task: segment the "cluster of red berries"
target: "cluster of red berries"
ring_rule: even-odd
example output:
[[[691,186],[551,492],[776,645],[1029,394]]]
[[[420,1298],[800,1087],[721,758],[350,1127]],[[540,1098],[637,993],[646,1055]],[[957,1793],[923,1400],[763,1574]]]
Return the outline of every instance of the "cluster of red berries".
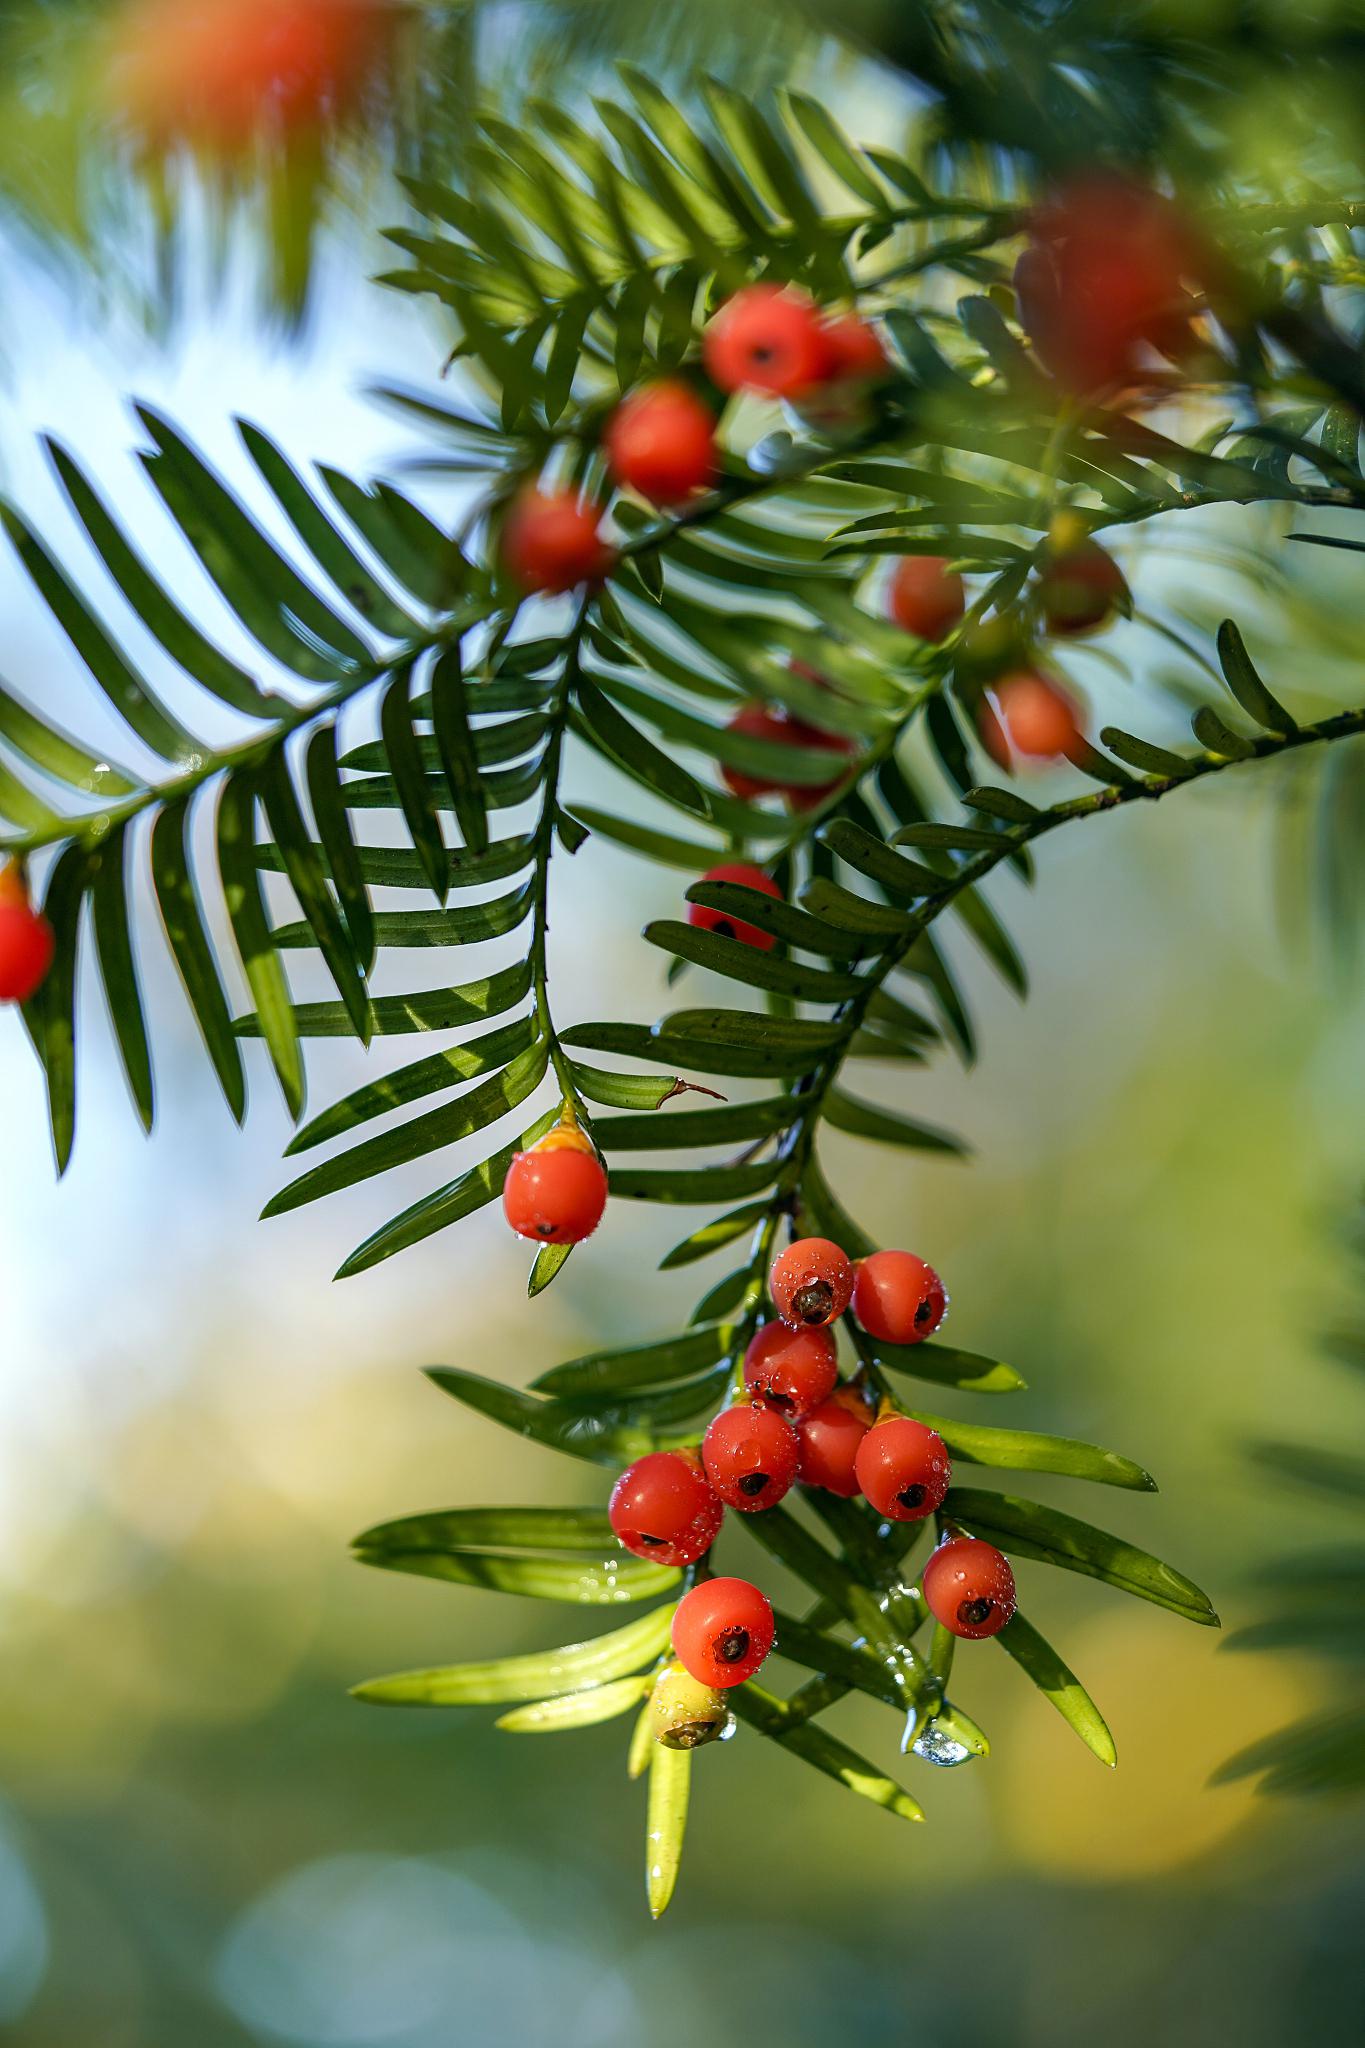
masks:
[[[859,1493],[888,1521],[922,1521],[942,1507],[951,1479],[951,1457],[936,1430],[886,1407],[879,1417],[857,1384],[840,1381],[832,1325],[850,1306],[864,1330],[877,1341],[914,1345],[934,1333],[947,1311],[947,1295],[937,1273],[914,1253],[886,1249],[854,1262],[831,1240],[813,1237],[795,1241],[772,1265],[768,1289],[778,1317],[757,1329],[744,1359],[745,1398],[714,1416],[697,1451],[684,1450],[648,1453],[620,1476],[610,1497],[609,1518],[621,1545],[636,1556],[671,1566],[693,1566],[711,1549],[727,1508],[758,1513],[780,1501],[797,1481],[849,1498]],[[688,1674],[702,1684],[722,1691],[755,1674],[774,1642],[773,1613],[763,1593],[743,1579],[719,1578],[699,1582],[680,1601],[673,1624],[673,1650]],[[1014,1614],[1014,1584],[1008,1561],[991,1544],[954,1536],[937,1549],[924,1574],[924,1596],[935,1618],[957,1636],[979,1638],[997,1633]]]
[[[875,331],[854,312],[826,316],[799,288],[757,283],[734,294],[708,326],[703,342],[703,366],[712,383],[725,393],[746,389],[795,398],[823,391],[858,392],[885,376],[889,365]],[[624,397],[607,420],[601,446],[612,481],[663,508],[677,508],[716,482],[720,467],[714,410],[693,383],[679,376],[654,379]],[[560,595],[582,584],[602,581],[610,572],[616,555],[600,533],[603,507],[572,487],[526,487],[511,504],[502,527],[501,554],[509,574],[528,591]]]
[[[976,644],[963,649],[969,666],[979,652],[990,674],[987,693],[979,695],[975,708],[978,733],[990,756],[1006,771],[1012,766],[1012,750],[1027,758],[1044,759],[1075,755],[1085,742],[1080,706],[1056,680],[1014,659],[1013,634],[1000,620],[977,630]],[[1031,592],[1041,630],[1056,637],[1075,638],[1107,626],[1127,597],[1127,585],[1119,566],[1071,514],[1058,515]],[[967,599],[961,575],[943,557],[915,556],[899,561],[888,592],[890,614],[906,630],[929,641],[939,641],[963,622]],[[991,625],[1001,627],[999,652],[993,657]]]
[[[31,906],[22,873],[15,864],[0,869],[0,1002],[26,1002],[38,991],[52,964],[55,949],[53,929],[45,916]]]

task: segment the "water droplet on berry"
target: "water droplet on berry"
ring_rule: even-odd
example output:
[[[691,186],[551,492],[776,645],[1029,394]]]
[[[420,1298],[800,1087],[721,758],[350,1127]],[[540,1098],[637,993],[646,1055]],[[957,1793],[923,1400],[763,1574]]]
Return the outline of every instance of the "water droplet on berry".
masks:
[[[731,1712],[726,1712],[723,1724],[720,1728],[716,1739],[723,1742],[731,1740],[735,1735],[739,1725],[736,1716]]]

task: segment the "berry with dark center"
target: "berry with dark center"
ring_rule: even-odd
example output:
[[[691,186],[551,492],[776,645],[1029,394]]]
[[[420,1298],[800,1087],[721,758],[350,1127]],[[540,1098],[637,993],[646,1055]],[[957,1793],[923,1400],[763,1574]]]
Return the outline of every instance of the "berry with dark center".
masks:
[[[855,1466],[857,1449],[873,1421],[871,1404],[854,1385],[839,1385],[829,1398],[796,1424],[800,1450],[798,1477],[802,1483],[822,1488],[846,1499],[860,1492]]]
[[[669,1567],[693,1564],[712,1545],[723,1521],[723,1505],[709,1485],[697,1455],[686,1451],[648,1453],[623,1472],[613,1487],[608,1511],[612,1529],[623,1546],[634,1555]]]
[[[36,993],[51,968],[55,950],[54,932],[46,917],[31,906],[22,874],[12,864],[0,871],[0,1001],[26,1002]]]
[[[1047,630],[1057,636],[1075,637],[1097,630],[1111,619],[1128,594],[1126,581],[1117,563],[1096,541],[1086,538],[1073,547],[1052,554],[1039,573],[1037,592]]]
[[[1073,699],[1059,684],[1033,671],[1019,671],[1001,678],[993,687],[1001,722],[1013,748],[1024,757],[1042,759],[1071,756],[1080,749],[1084,738],[1079,710]]]
[[[859,1443],[854,1461],[859,1488],[878,1513],[893,1521],[921,1520],[941,1506],[951,1481],[951,1463],[946,1446],[936,1431],[908,1417],[891,1415],[873,1425]]]
[[[703,360],[709,376],[724,391],[750,389],[790,398],[821,384],[828,374],[829,352],[815,302],[802,289],[761,282],[741,289],[732,296],[709,323],[703,339]]]
[[[695,1681],[722,1691],[742,1683],[757,1673],[774,1642],[774,1620],[770,1604],[759,1588],[740,1578],[716,1578],[701,1582],[681,1598],[672,1621],[672,1644],[677,1657]]]
[[[852,1299],[853,1313],[869,1336],[899,1345],[917,1344],[931,1335],[942,1324],[949,1301],[937,1272],[914,1253],[897,1250],[882,1250],[857,1261]]]
[[[795,1328],[829,1324],[845,1311],[852,1295],[853,1267],[843,1250],[827,1238],[811,1237],[797,1240],[775,1259],[770,1273],[769,1290],[781,1319]]]
[[[975,1640],[993,1636],[1006,1626],[1016,1610],[1016,1583],[1008,1560],[994,1545],[976,1538],[955,1537],[940,1545],[925,1565],[922,1584],[923,1597],[936,1619],[956,1637]]]
[[[702,1440],[702,1458],[706,1476],[715,1492],[724,1503],[742,1512],[756,1512],[774,1505],[789,1491],[796,1478],[799,1448],[793,1427],[783,1416],[765,1404],[740,1403],[714,1416]]]
[[[604,432],[603,445],[614,478],[659,506],[679,505],[714,482],[718,470],[712,413],[690,386],[677,379],[662,379],[644,386],[624,398],[613,413]]]
[[[964,619],[967,593],[960,574],[949,566],[948,558],[929,556],[906,556],[898,562],[890,584],[889,607],[892,619],[906,631],[928,641],[939,642]]]
[[[770,950],[775,943],[774,935],[733,914],[696,903],[688,903],[687,922],[696,927],[762,951]],[[782,890],[763,870],[747,862],[720,863],[700,877],[705,882],[728,882],[782,901]]]
[[[570,489],[545,490],[534,486],[524,489],[509,507],[501,533],[501,555],[509,575],[527,591],[560,595],[582,584],[602,582],[614,563],[615,553],[599,534],[600,509]]]
[[[560,1126],[513,1159],[504,1183],[503,1203],[506,1220],[519,1235],[542,1243],[573,1244],[591,1235],[602,1218],[608,1191],[607,1174],[590,1140],[579,1129]]]
[[[830,1331],[821,1327],[794,1329],[780,1321],[765,1324],[754,1336],[745,1354],[744,1381],[753,1398],[774,1408],[794,1422],[801,1420],[830,1396],[838,1377],[836,1341]]]
[[[790,744],[789,724],[779,710],[762,704],[751,704],[743,707],[726,722],[726,731],[751,738]],[[772,776],[760,776],[722,762],[719,766],[721,778],[733,795],[746,800],[774,792],[782,786]]]

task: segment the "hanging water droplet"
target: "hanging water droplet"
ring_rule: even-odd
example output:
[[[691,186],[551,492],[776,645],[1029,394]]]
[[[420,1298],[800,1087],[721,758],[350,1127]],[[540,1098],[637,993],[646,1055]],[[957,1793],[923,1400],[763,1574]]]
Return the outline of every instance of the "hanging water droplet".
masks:
[[[727,1712],[723,1724],[720,1728],[716,1739],[723,1742],[728,1741],[734,1737],[739,1725],[736,1716],[731,1712]]]
[[[799,465],[800,458],[791,434],[784,431],[774,431],[763,437],[748,453],[747,462],[751,470],[762,475],[779,475]]]
[[[923,1760],[939,1767],[954,1767],[970,1760],[973,1753],[969,1747],[938,1724],[937,1720],[930,1720],[919,1735],[910,1744],[911,1751]],[[914,1726],[913,1717],[907,1726],[907,1736]]]

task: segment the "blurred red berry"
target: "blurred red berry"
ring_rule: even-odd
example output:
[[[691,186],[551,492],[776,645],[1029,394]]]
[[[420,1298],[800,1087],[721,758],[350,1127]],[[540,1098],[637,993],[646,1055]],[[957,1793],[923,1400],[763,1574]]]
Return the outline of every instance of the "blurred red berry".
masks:
[[[705,1580],[683,1595],[672,1621],[672,1642],[675,1653],[690,1675],[700,1683],[721,1690],[741,1684],[758,1671],[774,1642],[774,1622],[771,1606],[761,1591],[746,1580],[728,1577]]]
[[[866,1398],[854,1386],[838,1385],[829,1398],[796,1424],[800,1450],[798,1476],[801,1481],[849,1499],[860,1492],[856,1471],[856,1451],[872,1422],[872,1410]]]
[[[544,1243],[573,1244],[591,1235],[602,1218],[608,1191],[607,1175],[591,1143],[582,1132],[561,1126],[527,1151],[515,1155],[504,1182],[503,1205],[507,1221],[519,1235]]]
[[[861,1491],[878,1513],[894,1521],[921,1520],[941,1506],[951,1480],[951,1464],[946,1446],[937,1432],[907,1416],[891,1416],[872,1425],[857,1447],[855,1469]]]
[[[52,966],[55,949],[55,936],[47,918],[31,906],[23,876],[12,864],[0,871],[0,1002],[26,1002],[37,992]]]
[[[762,951],[770,950],[775,942],[774,935],[731,913],[714,909],[698,903],[688,903],[687,917],[689,924]],[[782,891],[766,872],[750,863],[732,862],[717,865],[700,877],[703,882],[727,882],[782,901]]]
[[[843,1313],[849,1304],[853,1282],[853,1267],[846,1254],[834,1242],[816,1236],[795,1240],[772,1264],[769,1283],[771,1297],[783,1321],[794,1327],[827,1325]]]
[[[1041,361],[1061,383],[1080,395],[1144,381],[1143,350],[1149,348],[1178,361],[1195,345],[1190,320],[1196,308],[1186,284],[1207,281],[1212,255],[1172,201],[1117,175],[1099,172],[1071,180],[1033,214],[1030,244],[1016,266],[1014,282],[1021,321]]]
[[[631,1554],[668,1566],[686,1566],[696,1561],[711,1545],[723,1524],[723,1506],[706,1479],[699,1460],[693,1452],[654,1452],[639,1459],[617,1478],[610,1497],[609,1516],[615,1536]]]
[[[824,1327],[793,1329],[779,1320],[760,1328],[745,1351],[744,1381],[754,1400],[761,1400],[795,1421],[803,1418],[828,1398],[837,1382],[837,1349],[832,1333]]]
[[[1072,754],[1084,740],[1078,708],[1067,692],[1054,682],[1030,670],[1007,675],[994,685],[995,698],[1008,740],[1015,750],[1029,758],[1050,758]]]
[[[1116,561],[1093,539],[1085,539],[1074,546],[1050,556],[1039,572],[1037,590],[1047,630],[1055,635],[1072,637],[1087,633],[1107,623],[1127,595],[1127,583]]]
[[[381,0],[127,0],[114,15],[106,88],[120,115],[163,147],[178,139],[213,148],[238,150],[260,133],[292,132],[343,115],[354,106],[386,53],[398,25],[399,11]]]
[[[780,710],[761,704],[751,704],[743,707],[726,722],[726,731],[757,739],[789,743],[790,739],[787,722]],[[776,791],[781,785],[772,778],[758,776],[725,763],[720,763],[720,778],[735,796],[747,800]]]
[[[925,1565],[922,1584],[923,1597],[936,1619],[956,1637],[975,1640],[993,1636],[1006,1626],[1015,1613],[1016,1591],[1014,1576],[1007,1558],[993,1545],[975,1538],[954,1538],[940,1545]]]
[[[766,1404],[739,1403],[717,1414],[706,1429],[702,1445],[702,1461],[710,1484],[723,1503],[745,1513],[770,1508],[788,1492],[796,1477],[799,1449],[794,1429],[784,1417]]]
[[[510,507],[503,526],[501,544],[503,560],[510,575],[528,591],[550,594],[564,593],[581,584],[599,582],[609,573],[615,554],[599,533],[600,510],[569,489],[543,490],[532,485],[523,490]]]
[[[709,376],[724,391],[751,389],[791,398],[825,380],[830,356],[815,303],[801,288],[762,283],[743,288],[732,296],[708,324],[703,340],[703,359]]]
[[[713,418],[708,408],[688,385],[676,379],[664,379],[646,385],[622,399],[609,420],[602,441],[614,478],[660,506],[678,505],[716,481],[717,463]]]
[[[941,641],[964,617],[967,594],[960,574],[950,568],[947,558],[928,556],[904,556],[897,564],[890,586],[889,608],[892,619],[905,630],[929,641]]]
[[[823,334],[827,358],[827,376],[833,381],[840,380],[872,382],[886,375],[890,365],[875,327],[852,311],[828,316],[823,323]]]
[[[788,744],[851,757],[858,751],[852,739],[817,727],[795,718],[788,718],[783,725],[783,736]],[[841,776],[820,784],[782,784],[784,795],[792,810],[800,812],[813,808],[826,799],[839,785],[842,780]]]
[[[856,1263],[852,1303],[853,1314],[871,1338],[895,1344],[916,1344],[931,1335],[942,1323],[948,1303],[943,1283],[934,1269],[912,1252],[885,1249],[869,1255]]]

